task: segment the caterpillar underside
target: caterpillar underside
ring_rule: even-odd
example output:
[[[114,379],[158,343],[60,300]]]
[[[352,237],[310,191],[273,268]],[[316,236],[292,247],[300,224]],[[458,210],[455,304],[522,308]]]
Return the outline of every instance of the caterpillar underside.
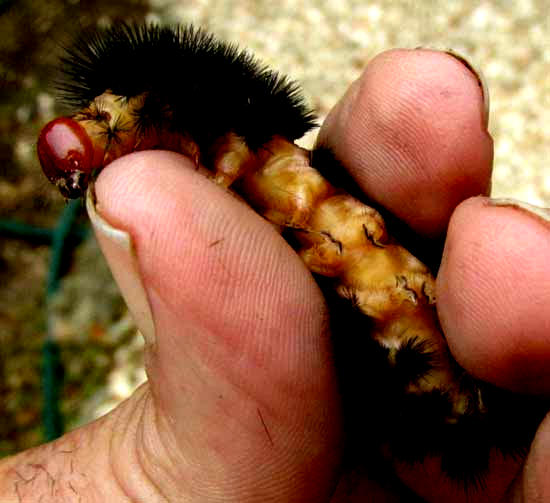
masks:
[[[352,454],[356,459],[373,446],[386,448],[399,459],[415,462],[432,455],[441,456],[442,469],[453,478],[477,479],[486,468],[493,447],[506,454],[519,455],[527,448],[544,410],[535,400],[506,392],[472,378],[453,360],[437,320],[434,278],[428,268],[394,240],[379,212],[328,181],[343,168],[327,149],[319,148],[312,153],[299,147],[293,142],[314,125],[314,116],[305,106],[294,83],[257,63],[250,55],[190,27],[162,28],[137,25],[120,25],[80,37],[63,61],[65,79],[60,87],[66,102],[78,108],[70,118],[57,119],[44,128],[37,147],[45,174],[67,197],[80,197],[101,168],[122,155],[143,149],[166,149],[182,153],[209,170],[212,182],[237,192],[265,218],[280,228],[320,284],[331,309],[335,357],[340,379]],[[63,133],[70,148],[55,148]],[[147,68],[147,76],[136,73],[136,65]]]

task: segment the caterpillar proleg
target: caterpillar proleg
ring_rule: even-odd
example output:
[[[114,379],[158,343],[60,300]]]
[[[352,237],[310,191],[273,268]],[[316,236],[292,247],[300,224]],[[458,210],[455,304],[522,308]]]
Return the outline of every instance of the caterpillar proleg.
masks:
[[[81,197],[99,170],[120,156],[140,149],[166,149],[182,153],[209,170],[212,182],[236,191],[263,217],[282,228],[300,257],[316,278],[331,310],[335,357],[343,399],[351,457],[360,462],[363,451],[387,450],[396,458],[413,464],[429,456],[440,456],[442,470],[454,480],[479,480],[488,466],[490,453],[496,449],[505,455],[522,456],[547,408],[537,400],[504,391],[471,377],[454,361],[439,325],[435,305],[435,283],[429,268],[394,240],[379,212],[339,186],[342,168],[330,151],[321,147],[311,152],[297,146],[294,141],[316,125],[315,116],[304,102],[297,84],[258,62],[251,54],[191,26],[165,27],[121,24],[82,34],[61,59],[63,78],[58,87],[60,99],[74,109],[72,116],[55,119],[43,128],[38,143],[38,153],[44,173],[65,197]]]

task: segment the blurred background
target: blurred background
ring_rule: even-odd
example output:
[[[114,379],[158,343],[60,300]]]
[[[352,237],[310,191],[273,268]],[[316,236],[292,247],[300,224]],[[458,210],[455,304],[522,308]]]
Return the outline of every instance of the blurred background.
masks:
[[[494,195],[519,198],[540,206],[550,206],[550,130],[544,121],[550,114],[550,0],[495,1],[408,1],[310,0],[274,2],[270,0],[182,0],[64,1],[0,0],[0,457],[40,443],[53,431],[45,427],[44,406],[59,397],[59,407],[65,428],[73,428],[107,412],[145,379],[141,357],[141,342],[79,207],[69,207],[43,177],[34,151],[40,128],[59,113],[51,85],[59,55],[74,33],[86,27],[108,24],[120,19],[165,22],[191,22],[205,27],[220,37],[248,48],[265,62],[302,83],[308,101],[322,119],[370,59],[383,50],[398,47],[452,48],[465,55],[486,75],[491,97],[490,129],[495,141]],[[65,246],[59,247],[60,235]]]

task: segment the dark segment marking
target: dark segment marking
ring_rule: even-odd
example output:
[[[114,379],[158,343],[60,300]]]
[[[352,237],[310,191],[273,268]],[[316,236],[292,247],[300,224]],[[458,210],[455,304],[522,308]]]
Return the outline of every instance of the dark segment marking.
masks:
[[[324,231],[320,233],[325,237],[332,243],[336,245],[338,249],[340,254],[342,253],[343,249],[343,247],[342,242],[334,238],[329,232]]]

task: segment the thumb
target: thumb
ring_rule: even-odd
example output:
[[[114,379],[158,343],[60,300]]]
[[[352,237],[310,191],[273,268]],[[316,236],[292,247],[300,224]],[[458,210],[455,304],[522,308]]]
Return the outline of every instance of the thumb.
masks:
[[[128,304],[146,340],[149,403],[154,427],[144,425],[148,441],[144,442],[138,425],[136,439],[150,446],[143,460],[157,487],[168,488],[178,495],[199,496],[210,501],[222,493],[226,499],[244,502],[261,497],[262,501],[322,501],[330,493],[338,460],[339,428],[338,407],[322,298],[307,270],[273,228],[227,191],[222,190],[197,172],[187,158],[168,152],[139,152],[117,160],[101,173],[95,188],[96,200],[88,203],[97,237]],[[126,446],[119,454],[118,461],[124,463]]]

